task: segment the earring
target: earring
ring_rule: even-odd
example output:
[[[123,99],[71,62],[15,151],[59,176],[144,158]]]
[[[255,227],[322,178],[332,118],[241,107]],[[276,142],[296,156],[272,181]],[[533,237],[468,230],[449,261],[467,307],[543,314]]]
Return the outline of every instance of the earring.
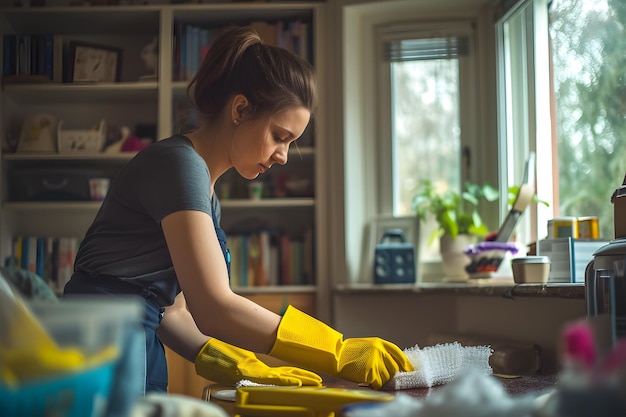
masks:
[[[233,119],[233,123],[236,125],[234,126],[238,126],[240,122],[239,123],[239,119],[235,119],[234,121]]]

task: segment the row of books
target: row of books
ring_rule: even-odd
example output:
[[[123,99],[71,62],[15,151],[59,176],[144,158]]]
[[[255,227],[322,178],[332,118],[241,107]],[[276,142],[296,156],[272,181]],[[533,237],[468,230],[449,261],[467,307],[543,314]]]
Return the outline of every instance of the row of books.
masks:
[[[72,237],[45,237],[23,236],[15,236],[13,239],[12,256],[12,263],[20,268],[34,273],[43,278],[50,287],[57,293],[61,293],[65,285],[70,278],[73,272],[74,262],[79,243],[79,239]]]
[[[295,237],[269,230],[261,230],[251,233],[228,236],[228,245],[231,255],[230,283],[233,288],[284,285],[315,285],[313,265],[313,235],[310,230],[306,231],[303,236]]]
[[[48,81],[59,82],[66,81],[64,63],[65,45],[63,36],[49,33],[39,34],[3,34],[3,76],[7,78],[25,76],[31,77],[36,76]],[[175,24],[174,43],[174,79],[183,81],[190,80],[197,71],[211,43],[215,29],[211,29],[179,22]],[[296,20],[258,21],[250,23],[259,33],[264,43],[285,48],[307,59],[312,62],[312,25],[297,18]]]
[[[7,34],[3,35],[3,77],[22,76],[39,76],[49,81],[59,82],[63,82],[63,39],[61,35],[45,34],[25,34],[27,35]]]
[[[231,273],[230,282],[233,287],[243,287],[281,285],[314,285],[313,235],[310,229],[301,236],[295,237],[267,229],[249,233],[228,236],[228,246],[231,253]],[[13,241],[11,264],[37,274],[44,279],[53,290],[60,293],[73,273],[74,262],[80,239],[73,237],[52,237],[14,236]]]
[[[190,80],[200,67],[202,60],[209,48],[215,33],[215,28],[206,28],[180,22],[176,22],[175,26],[174,43],[174,79],[181,81]],[[312,63],[312,48],[311,44],[312,38],[311,23],[299,20],[278,20],[273,22],[257,21],[250,23],[257,31],[265,44],[283,47],[307,59]]]

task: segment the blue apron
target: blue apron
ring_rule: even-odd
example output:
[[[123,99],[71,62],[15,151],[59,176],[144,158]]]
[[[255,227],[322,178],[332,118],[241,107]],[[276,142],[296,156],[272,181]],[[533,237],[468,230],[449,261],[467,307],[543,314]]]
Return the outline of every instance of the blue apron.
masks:
[[[125,294],[142,296],[145,300],[145,311],[142,323],[145,332],[146,356],[145,392],[167,392],[168,378],[167,362],[163,345],[156,332],[164,314],[164,307],[172,304],[163,295],[149,288],[125,281],[113,276],[99,274],[77,269],[64,289],[64,294],[107,294],[120,295]],[[212,216],[217,236],[227,267],[229,278],[230,276],[230,254],[227,244],[226,234],[219,226],[213,209]]]

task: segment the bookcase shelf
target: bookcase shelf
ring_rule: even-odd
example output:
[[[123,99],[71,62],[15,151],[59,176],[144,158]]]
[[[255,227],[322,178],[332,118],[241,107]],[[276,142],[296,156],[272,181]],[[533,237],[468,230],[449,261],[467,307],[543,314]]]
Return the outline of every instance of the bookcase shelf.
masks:
[[[0,22],[17,33],[47,33],[83,35],[120,33],[129,34],[137,34],[153,32],[158,28],[160,14],[163,7],[157,6],[125,6],[53,7],[6,8],[1,10]]]
[[[222,209],[248,209],[252,208],[261,209],[265,208],[267,209],[281,207],[285,208],[304,207],[313,207],[315,204],[315,198],[267,198],[265,199],[256,200],[250,199],[234,199],[221,201],[221,205]]]
[[[137,154],[135,152],[113,153],[85,153],[77,152],[75,153],[6,153],[2,155],[2,159],[6,161],[90,161],[116,161],[124,163],[128,161]]]
[[[306,285],[281,285],[277,286],[267,286],[245,287],[234,287],[235,292],[243,295],[250,294],[301,294],[313,294],[316,290],[316,286]]]
[[[179,81],[175,70],[177,41],[177,28],[192,25],[212,30],[231,24],[269,23],[295,21],[305,22],[308,32],[307,56],[314,65],[321,63],[322,25],[325,6],[322,2],[262,2],[251,1],[205,4],[159,4],[115,6],[0,8],[0,36],[15,35],[51,34],[58,40],[57,44],[79,41],[120,48],[122,52],[122,69],[119,83],[71,83],[63,68],[63,82],[35,82],[37,77],[5,77],[0,92],[0,134],[4,146],[0,162],[2,204],[0,208],[0,261],[11,254],[13,236],[70,236],[80,239],[102,204],[96,201],[12,201],[10,191],[15,172],[22,169],[101,170],[111,177],[133,157],[136,153],[14,153],[8,145],[19,135],[19,128],[27,116],[35,114],[52,114],[66,126],[80,128],[105,118],[107,125],[116,127],[150,123],[155,126],[157,140],[177,133],[176,119],[178,104],[188,105],[186,94],[187,80]],[[319,293],[326,285],[319,272],[325,248],[319,234],[323,195],[319,190],[320,168],[323,158],[319,157],[320,134],[323,130],[323,115],[318,113],[313,130],[290,149],[287,166],[276,166],[262,178],[268,184],[276,179],[304,178],[310,181],[312,191],[304,197],[292,196],[255,200],[244,198],[221,199],[223,228],[236,234],[255,233],[261,227],[269,228],[296,240],[310,234],[313,254],[314,285],[272,285],[260,287],[237,287],[236,291],[247,296],[258,294],[263,297],[285,294],[312,298],[311,305],[317,305],[326,297],[318,297]],[[155,81],[139,81],[146,70],[140,57],[142,48],[155,37],[159,42],[158,77]],[[323,80],[323,65],[316,69],[320,86]],[[63,54],[63,64],[68,64],[68,49]],[[0,70],[6,58],[3,50],[0,59]]]
[[[85,104],[112,101],[151,101],[156,102],[158,95],[158,82],[120,82],[118,83],[84,84],[72,83],[47,83],[29,84],[23,83],[5,84],[3,93],[16,104],[25,106],[32,105],[57,105],[73,103],[80,103]]]
[[[94,216],[96,211],[100,208],[101,204],[100,202],[85,201],[85,202],[80,201],[72,202],[63,201],[65,202],[5,202],[3,205],[3,209],[8,211],[23,212],[29,212],[33,214],[41,213],[42,214],[48,214],[55,211],[61,212],[74,211],[92,211]]]

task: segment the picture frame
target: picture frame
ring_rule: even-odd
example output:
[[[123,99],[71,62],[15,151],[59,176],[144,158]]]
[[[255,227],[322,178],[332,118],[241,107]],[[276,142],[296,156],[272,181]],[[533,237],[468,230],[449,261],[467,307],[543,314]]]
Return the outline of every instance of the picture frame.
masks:
[[[114,47],[90,43],[75,41],[70,41],[69,46],[69,81],[77,83],[112,83],[120,81],[121,71],[121,67],[122,49]]]
[[[362,257],[361,272],[360,276],[368,279],[368,282],[373,282],[373,270],[375,250],[376,246],[380,241],[385,231],[391,229],[400,229],[403,231],[406,241],[414,245],[416,264],[419,259],[420,235],[420,219],[416,216],[378,216],[369,222],[366,226]]]
[[[379,243],[385,231],[391,229],[400,229],[403,231],[406,241],[413,244],[417,247],[418,243],[419,227],[419,218],[416,216],[403,216],[399,217],[389,216],[381,216],[374,220],[375,226],[374,246]]]

